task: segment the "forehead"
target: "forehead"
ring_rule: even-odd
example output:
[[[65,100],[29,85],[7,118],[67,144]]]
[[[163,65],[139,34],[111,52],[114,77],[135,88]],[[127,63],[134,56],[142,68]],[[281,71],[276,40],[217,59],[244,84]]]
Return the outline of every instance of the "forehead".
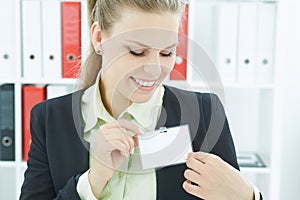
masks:
[[[148,13],[131,9],[124,9],[121,13],[121,19],[115,22],[110,32],[110,35],[102,39],[107,39],[112,40],[112,39],[116,42],[124,42],[129,40],[132,41],[137,41],[148,46],[155,48],[163,48],[172,44],[176,43],[178,39],[179,15],[170,12],[156,13]]]

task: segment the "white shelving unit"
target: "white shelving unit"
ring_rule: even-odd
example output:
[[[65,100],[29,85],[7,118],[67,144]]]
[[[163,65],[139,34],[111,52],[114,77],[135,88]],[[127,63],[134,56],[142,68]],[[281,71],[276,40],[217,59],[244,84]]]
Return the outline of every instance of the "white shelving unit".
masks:
[[[241,172],[245,176],[261,190],[265,199],[270,199],[274,200],[279,199],[279,191],[277,190],[280,180],[278,168],[280,161],[276,156],[280,150],[276,145],[279,132],[276,129],[276,116],[278,104],[277,99],[277,76],[274,61],[274,57],[276,22],[276,16],[274,16],[274,23],[273,30],[269,30],[270,37],[274,39],[271,44],[274,48],[269,49],[273,55],[271,58],[265,58],[266,64],[270,64],[273,69],[272,74],[270,74],[271,80],[265,81],[257,81],[256,73],[252,81],[244,82],[240,80],[238,71],[240,66],[239,57],[242,51],[240,49],[239,38],[246,38],[239,36],[245,31],[240,31],[238,26],[243,26],[239,20],[242,13],[241,7],[247,5],[257,8],[257,16],[262,5],[267,5],[276,11],[278,1],[266,1],[262,0],[258,1],[252,0],[245,1],[205,0],[189,0],[189,36],[190,42],[196,43],[205,50],[215,65],[223,82],[218,88],[225,92],[219,94],[224,105],[233,137],[236,147],[237,153],[257,153],[267,167],[242,167]],[[229,53],[225,51],[226,56],[235,56],[227,59],[231,61],[236,68],[234,74],[236,80],[226,81],[223,76],[228,76],[228,74],[220,72],[218,52],[222,52],[217,48],[222,48],[220,36],[215,34],[221,34],[217,27],[219,22],[213,17],[221,11],[220,7],[230,5],[233,12],[236,12],[236,18],[231,23],[236,23],[236,37],[236,41],[228,39],[235,42],[235,53]],[[203,75],[198,73],[193,64],[189,63],[188,67],[187,78],[189,87],[200,92],[211,92],[207,82],[203,79]],[[241,58],[253,62],[256,70],[258,60],[263,56],[256,54],[260,51],[256,48],[255,57],[251,58]],[[193,48],[189,48],[188,61],[193,62],[193,56],[198,53]],[[257,28],[260,21],[256,20],[255,25],[247,24]],[[232,24],[229,24],[228,28],[232,28]],[[227,51],[233,51],[229,47]],[[256,42],[260,41],[256,37]]]
[[[4,27],[4,31],[10,31],[13,37],[11,43],[13,51],[7,52],[0,47],[0,63],[12,62],[9,60],[13,58],[13,66],[9,66],[16,72],[11,76],[6,77],[0,75],[0,85],[5,84],[13,84],[14,86],[15,124],[15,161],[0,161],[0,199],[12,200],[19,199],[20,191],[24,178],[24,173],[27,167],[26,163],[22,157],[22,113],[22,86],[26,84],[35,85],[58,85],[75,86],[76,84],[76,79],[54,79],[50,77],[38,79],[24,79],[22,76],[22,54],[21,19],[21,6],[22,0],[12,0],[8,3],[3,3],[6,1],[0,1],[0,4],[4,4],[3,9],[13,9],[8,12],[12,12],[14,17],[11,19],[7,19],[7,16],[2,16],[3,20],[8,20],[12,27],[8,30]],[[87,51],[87,44],[82,44],[82,52]],[[86,4],[82,4],[82,8],[83,12],[86,12]],[[86,41],[87,33],[82,33],[82,38]],[[4,58],[5,54],[10,55],[8,60]],[[87,16],[83,13],[82,17],[86,21]],[[82,27],[86,31],[86,28],[83,23]],[[60,0],[56,1],[60,3]],[[2,37],[1,32],[0,37]]]
[[[273,81],[265,83],[241,83],[237,82],[229,83],[225,82],[223,85],[225,97],[223,101],[236,146],[237,152],[253,152],[258,154],[262,159],[267,167],[251,168],[253,167],[242,168],[241,170],[244,175],[257,185],[264,195],[264,199],[279,200],[279,196],[278,185],[280,180],[277,176],[280,164],[280,160],[276,155],[279,150],[276,145],[279,132],[275,129],[277,128],[275,115],[278,109],[277,94],[276,70],[274,66]],[[21,44],[21,35],[20,4],[22,0],[13,0],[15,5],[15,21],[11,24],[15,24],[16,38],[15,44],[16,58],[16,76],[12,78],[1,78],[0,84],[9,83],[14,84],[15,88],[15,161],[0,161],[0,199],[5,199],[9,200],[18,199],[23,179],[23,174],[26,168],[26,164],[22,159],[22,109],[21,105],[22,95],[22,85],[26,84],[43,85],[51,84],[54,85],[75,85],[77,81],[70,79],[63,79],[55,80],[50,78],[37,80],[22,79]],[[209,13],[209,9],[201,12],[201,6],[218,5],[229,3],[241,4],[246,2],[250,2],[258,4],[268,3],[277,4],[277,1],[264,0],[251,0],[247,1],[229,0],[189,0],[189,38],[198,43],[206,49],[209,54],[213,54],[203,42],[206,38],[206,44],[213,39],[206,35],[198,34],[206,28],[202,22],[209,23],[210,18],[201,17],[202,12],[204,15]],[[168,82],[168,84],[189,89],[187,85],[192,89],[203,92],[209,91],[207,84],[199,79],[199,76],[195,75],[193,68],[189,64],[187,75],[187,84],[180,81],[176,81]],[[83,35],[86,41],[87,34]],[[189,52],[190,57],[193,52]]]

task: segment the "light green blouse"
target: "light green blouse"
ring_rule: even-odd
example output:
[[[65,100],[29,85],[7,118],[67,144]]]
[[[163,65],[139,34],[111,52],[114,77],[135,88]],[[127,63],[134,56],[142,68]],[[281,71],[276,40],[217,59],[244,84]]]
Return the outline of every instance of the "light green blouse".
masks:
[[[156,178],[154,169],[145,171],[141,169],[140,157],[139,154],[139,147],[135,147],[133,156],[132,154],[126,159],[121,167],[121,170],[117,170],[112,177],[107,183],[98,199],[108,200],[156,200]],[[82,96],[82,112],[85,123],[84,134],[84,139],[88,141],[93,140],[93,132],[98,129],[102,125],[116,120],[106,110],[102,102],[99,88],[100,72],[96,80],[96,84],[87,89]],[[152,97],[148,102],[142,103],[133,103],[125,110],[121,113],[118,119],[127,119],[141,128],[145,131],[152,131],[154,130],[160,114],[164,92],[164,86],[159,85]],[[77,190],[81,199],[87,199],[92,200],[97,199],[93,195],[88,180],[88,171],[79,178]]]

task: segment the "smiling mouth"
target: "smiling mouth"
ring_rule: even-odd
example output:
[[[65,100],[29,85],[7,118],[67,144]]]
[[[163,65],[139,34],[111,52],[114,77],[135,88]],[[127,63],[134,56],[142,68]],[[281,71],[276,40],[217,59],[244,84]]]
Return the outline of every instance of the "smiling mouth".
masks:
[[[154,85],[157,81],[158,80],[151,81],[147,81],[139,79],[132,77],[131,77],[137,84],[143,87],[150,87],[154,86]]]

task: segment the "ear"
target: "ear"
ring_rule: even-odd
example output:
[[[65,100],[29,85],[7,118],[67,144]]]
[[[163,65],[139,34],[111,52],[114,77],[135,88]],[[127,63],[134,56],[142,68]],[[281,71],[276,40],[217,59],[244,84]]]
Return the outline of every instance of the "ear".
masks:
[[[91,29],[91,41],[93,45],[94,49],[95,50],[97,54],[101,54],[101,53],[103,50],[102,51],[102,47],[101,43],[102,39],[101,29],[98,22],[96,21],[92,24]]]

